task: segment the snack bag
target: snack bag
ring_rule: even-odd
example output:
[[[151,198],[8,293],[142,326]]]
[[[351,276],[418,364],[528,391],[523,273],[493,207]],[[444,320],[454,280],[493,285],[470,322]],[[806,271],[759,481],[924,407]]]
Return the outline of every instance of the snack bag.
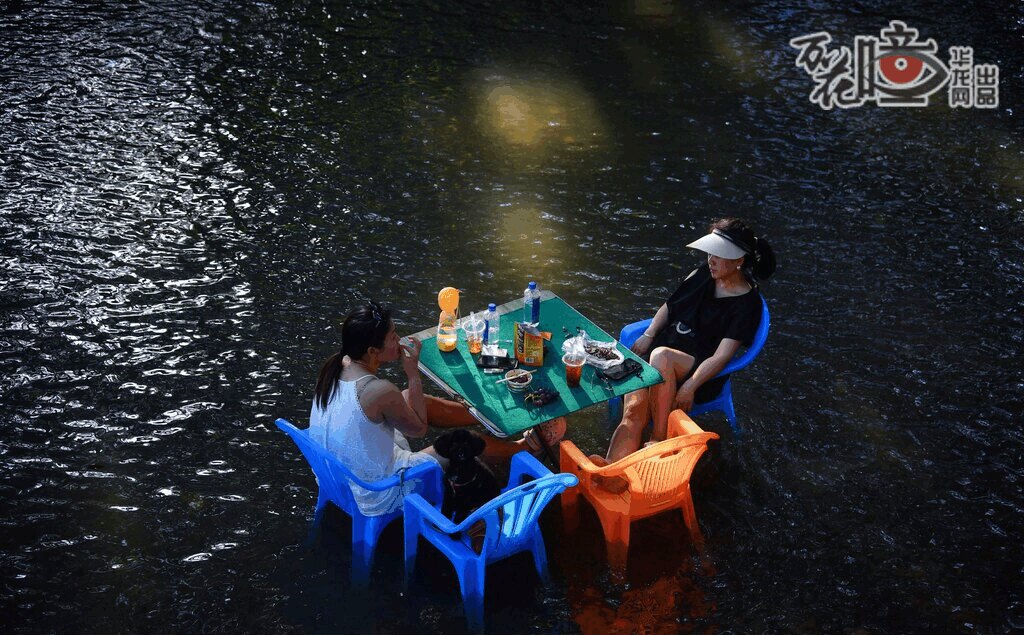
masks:
[[[544,341],[551,338],[551,332],[542,332],[528,323],[516,322],[514,326],[514,349],[516,358],[520,364],[539,367],[543,365]]]

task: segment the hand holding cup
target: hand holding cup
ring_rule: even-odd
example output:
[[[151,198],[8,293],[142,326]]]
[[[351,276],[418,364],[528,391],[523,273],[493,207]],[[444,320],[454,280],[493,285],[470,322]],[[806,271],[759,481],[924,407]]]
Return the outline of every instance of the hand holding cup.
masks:
[[[399,346],[402,352],[402,357],[403,367],[407,375],[413,373],[418,373],[418,365],[422,344],[419,340],[411,337],[406,337],[399,342]]]

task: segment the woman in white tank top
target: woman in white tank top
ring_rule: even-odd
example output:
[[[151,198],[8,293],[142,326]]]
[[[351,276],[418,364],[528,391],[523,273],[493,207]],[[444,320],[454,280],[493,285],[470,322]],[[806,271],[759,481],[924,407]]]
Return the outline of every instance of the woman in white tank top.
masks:
[[[368,481],[377,481],[396,473],[399,469],[428,461],[446,463],[429,447],[419,452],[411,452],[406,436],[418,438],[426,435],[429,425],[441,427],[462,427],[477,423],[464,407],[449,401],[424,396],[418,365],[421,343],[411,337],[400,343],[388,310],[375,302],[349,313],[342,326],[342,349],[326,361],[319,374],[310,417],[309,435],[338,457],[356,476]],[[398,487],[382,492],[371,492],[357,486],[351,488],[362,513],[368,515],[384,514],[399,508],[404,495],[413,489],[408,483],[402,492]],[[524,448],[523,441],[513,442],[485,436],[486,447],[483,458],[495,463],[505,461]],[[377,378],[379,366],[400,359],[409,387],[401,391],[389,381]]]

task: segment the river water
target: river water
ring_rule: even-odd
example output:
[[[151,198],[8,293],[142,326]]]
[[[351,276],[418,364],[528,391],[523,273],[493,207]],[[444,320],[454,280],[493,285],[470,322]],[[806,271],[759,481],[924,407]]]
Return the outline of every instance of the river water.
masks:
[[[707,545],[700,555],[688,544],[677,515],[638,523],[625,584],[609,578],[594,516],[568,537],[554,508],[543,518],[555,582],[542,588],[524,558],[490,568],[486,620],[495,632],[996,632],[1022,627],[1022,324],[1024,159],[1020,105],[1024,9],[1007,3],[743,3],[625,0],[606,3],[235,3],[7,1],[0,16],[0,405],[5,432],[0,439],[0,611],[14,631],[193,631],[458,632],[465,628],[454,573],[424,546],[416,585],[402,592],[400,527],[385,532],[370,593],[349,587],[348,522],[329,514],[323,542],[302,548],[317,486],[292,443],[271,424],[280,415],[305,425],[317,367],[338,346],[338,317],[369,296],[391,305],[405,333],[432,325],[436,290],[450,284],[466,290],[463,309],[513,298],[530,278],[556,292],[609,331],[649,315],[698,259],[684,247],[717,215],[743,215],[776,247],[780,269],[762,288],[772,310],[772,335],[759,359],[733,381],[742,434],[735,437],[720,415],[698,419],[721,436],[697,468],[692,489]],[[973,45],[976,62],[1001,66],[1000,105],[996,110],[949,110],[942,90],[929,108],[824,110],[808,102],[811,79],[794,65],[793,37],[826,29],[840,46],[879,32],[892,19],[904,20],[941,46]],[[611,431],[604,411],[595,408],[574,418],[569,436],[587,452],[603,451]]]

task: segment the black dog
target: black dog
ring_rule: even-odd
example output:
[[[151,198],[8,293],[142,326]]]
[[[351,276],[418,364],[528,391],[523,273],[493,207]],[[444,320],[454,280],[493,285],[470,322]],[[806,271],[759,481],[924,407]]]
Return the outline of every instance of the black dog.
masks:
[[[448,459],[449,463],[445,473],[445,494],[442,510],[445,516],[457,523],[461,522],[476,509],[485,504],[500,494],[500,488],[494,474],[477,458],[485,448],[485,441],[475,434],[463,429],[457,429],[441,436],[436,440],[433,446],[439,456]]]

